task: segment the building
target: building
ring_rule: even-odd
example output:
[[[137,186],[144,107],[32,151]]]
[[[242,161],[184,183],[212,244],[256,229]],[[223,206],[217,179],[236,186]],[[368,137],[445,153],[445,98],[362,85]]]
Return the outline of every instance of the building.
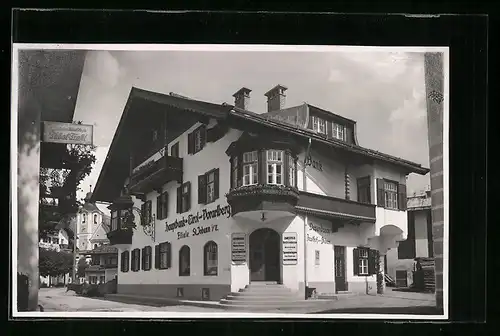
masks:
[[[202,102],[174,94],[168,95],[132,88],[91,200],[111,202],[111,228],[107,236],[119,254],[118,293],[211,300],[218,300],[255,282],[277,282],[302,299],[313,289],[318,293],[373,292],[377,290],[377,270],[382,271],[385,252],[407,237],[406,178],[409,173],[427,174],[429,170],[418,164],[359,146],[356,135],[356,122],[309,104],[285,108],[285,86],[278,85],[267,93],[268,113],[258,114],[247,110],[250,89],[243,88],[234,94],[235,105]]]
[[[106,235],[110,222],[110,217],[105,214],[97,205],[95,202],[91,202],[90,200],[92,193],[88,192],[84,200],[85,202],[78,212],[77,217],[77,244],[78,250],[83,251],[90,250],[99,246],[105,245],[109,243]]]
[[[56,250],[57,252],[63,251],[71,252],[68,231],[65,229],[57,229],[52,232],[48,233],[46,237],[40,239],[39,244],[40,248]],[[72,281],[69,273],[56,277],[40,276],[40,283],[46,286],[50,286],[60,284],[66,284]]]
[[[413,274],[416,267],[416,263],[415,258],[433,258],[433,252],[432,226],[431,213],[431,204],[430,189],[425,192],[408,197],[407,205],[408,221],[408,235],[406,240],[399,242],[397,248],[390,249],[387,253],[387,274],[394,280],[397,287],[409,287],[414,283]]]
[[[117,250],[115,247],[107,245],[101,245],[91,250],[85,251],[81,251],[79,254],[87,258],[90,258],[88,267],[85,272],[85,277],[84,281],[91,284],[98,284],[105,283],[114,279],[117,277],[117,267],[118,259]]]

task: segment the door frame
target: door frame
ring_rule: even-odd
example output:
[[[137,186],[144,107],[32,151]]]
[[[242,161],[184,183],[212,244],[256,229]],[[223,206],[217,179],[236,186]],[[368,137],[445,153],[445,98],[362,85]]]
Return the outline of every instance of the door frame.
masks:
[[[276,281],[278,284],[282,283],[282,251],[281,234],[273,228],[261,227],[254,230],[248,234],[248,268],[249,272],[248,279],[248,283],[255,282],[272,282]],[[265,280],[266,277],[264,273],[264,280],[251,280],[252,274],[250,266],[252,262],[252,252],[251,235],[260,230],[268,230],[273,231],[277,238],[278,245],[276,249],[278,253],[278,270],[279,274],[277,276],[278,280]],[[265,257],[266,259],[265,250],[265,246],[264,249],[264,268],[265,266]]]

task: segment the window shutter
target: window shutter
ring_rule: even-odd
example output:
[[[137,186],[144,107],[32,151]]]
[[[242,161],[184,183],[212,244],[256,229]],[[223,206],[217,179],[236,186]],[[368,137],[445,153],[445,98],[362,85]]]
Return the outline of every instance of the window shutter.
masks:
[[[239,187],[242,186],[243,176],[243,162],[242,164],[243,159],[243,155],[239,153],[238,158],[237,175],[237,186],[235,187]],[[259,166],[259,174],[261,174],[262,169]],[[260,176],[259,177],[259,181],[261,181],[260,178]],[[259,154],[260,156],[260,153]]]
[[[313,116],[309,115],[308,125],[308,129],[313,129],[313,122],[312,117]]]
[[[327,120],[326,122],[325,120],[325,124],[326,130],[327,138],[332,138],[332,122]]]
[[[158,195],[156,199],[156,215],[157,219],[161,219],[163,218],[162,209],[162,195]]]
[[[385,202],[384,183],[384,179],[378,178],[377,181],[377,205],[380,207],[385,207]]]
[[[131,253],[131,270],[134,271],[135,271],[135,250],[132,250]]]
[[[367,201],[370,205],[372,203],[371,198],[371,176],[368,176],[366,179],[366,189],[368,190]]]
[[[377,273],[376,266],[376,250],[369,249],[368,252],[368,271],[369,275],[373,275]]]
[[[142,248],[141,251],[141,261],[140,268],[141,270],[145,270],[145,248]]]
[[[219,197],[219,169],[216,169],[214,173],[214,198],[216,201]]]
[[[168,192],[164,192],[162,198],[163,196],[162,203],[163,208],[162,212],[163,218],[167,218],[168,217],[169,207],[168,196],[169,196]]]
[[[177,213],[182,213],[182,185],[177,188]]]
[[[356,247],[354,250],[353,248],[353,275],[357,276],[358,274],[359,276],[359,251]]]
[[[123,251],[120,255],[120,268],[121,272],[124,272],[124,253]]]
[[[399,210],[401,210],[405,211],[407,206],[406,184],[399,184],[398,189],[398,206]]]
[[[236,185],[233,185],[234,178],[233,177],[233,163],[234,157],[230,157],[230,161],[229,159],[230,165],[230,187],[231,189],[237,187]]]
[[[205,144],[206,146],[207,138],[207,127],[205,125],[201,125],[199,129],[201,141],[201,148],[204,148]]]
[[[166,258],[167,268],[170,268],[171,266],[171,257],[172,259],[171,250],[171,244],[172,243],[168,242],[166,244]]]
[[[148,253],[148,267],[147,269],[148,271],[151,270],[152,266],[151,268],[152,260],[152,247],[150,246],[147,247]]]
[[[193,154],[194,152],[194,132],[188,134],[188,154]]]
[[[191,207],[191,184],[190,182],[186,182],[186,185],[188,190],[186,203],[187,203],[186,207],[186,211],[189,211]]]
[[[207,187],[206,182],[207,178],[205,174],[203,175],[199,175],[198,178],[198,204],[205,204],[207,201]]]
[[[159,269],[160,267],[160,245],[155,245],[154,259],[155,261],[155,269]]]
[[[149,200],[148,203],[148,213],[149,219],[148,217],[148,222],[149,224],[152,220],[152,200]]]

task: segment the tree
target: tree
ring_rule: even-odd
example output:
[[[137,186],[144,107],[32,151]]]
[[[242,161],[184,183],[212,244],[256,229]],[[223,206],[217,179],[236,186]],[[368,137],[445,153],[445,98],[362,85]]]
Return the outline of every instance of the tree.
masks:
[[[85,272],[89,265],[85,257],[83,257],[79,259],[77,267],[77,273],[78,277],[83,277],[85,276]]]
[[[59,252],[55,250],[40,248],[39,251],[39,271],[40,275],[45,276],[51,276],[55,277],[66,274],[72,271],[73,265],[73,256],[70,252],[61,251]]]

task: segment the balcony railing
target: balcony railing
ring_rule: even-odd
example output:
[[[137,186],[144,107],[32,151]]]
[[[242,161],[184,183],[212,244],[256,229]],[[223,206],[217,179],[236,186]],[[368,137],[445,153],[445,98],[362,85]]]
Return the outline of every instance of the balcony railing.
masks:
[[[323,214],[324,216],[342,218],[365,221],[375,221],[376,217],[375,210],[375,205],[362,203],[329,196],[325,196],[301,191],[297,206],[297,210],[315,213],[319,215]]]
[[[107,236],[110,242],[110,245],[128,245],[132,244],[133,231],[129,228],[125,229],[119,229],[111,231],[107,233]]]
[[[138,193],[145,193],[160,187],[164,184],[174,180],[181,181],[183,172],[183,159],[181,158],[165,155],[157,160],[151,162],[140,168],[130,176],[129,189],[131,194]]]

